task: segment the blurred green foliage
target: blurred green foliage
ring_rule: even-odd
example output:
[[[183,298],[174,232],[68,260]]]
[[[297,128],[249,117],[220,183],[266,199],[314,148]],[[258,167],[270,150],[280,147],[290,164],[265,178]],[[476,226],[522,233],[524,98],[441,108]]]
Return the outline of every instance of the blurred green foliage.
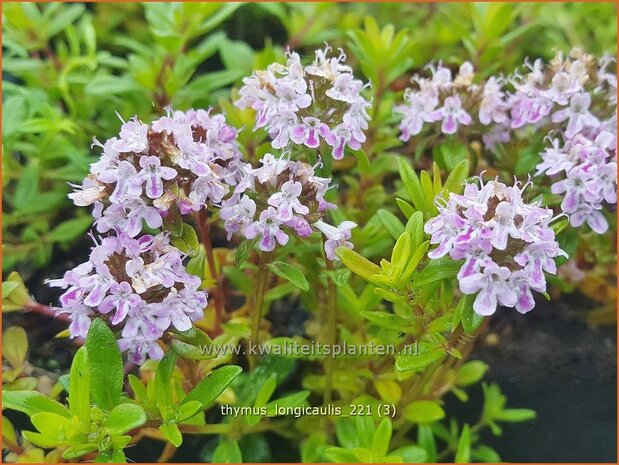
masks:
[[[69,182],[80,182],[96,154],[89,148],[93,137],[104,140],[118,131],[119,121],[115,112],[127,118],[135,114],[145,120],[161,113],[168,104],[181,109],[214,105],[227,107],[231,87],[239,84],[242,77],[282,57],[287,46],[309,56],[326,41],[347,51],[374,50],[373,54],[350,53],[352,62],[379,87],[373,92],[399,91],[407,84],[406,73],[422,68],[431,59],[455,64],[470,59],[482,75],[510,71],[527,56],[550,58],[555,49],[568,50],[577,45],[594,54],[616,51],[616,5],[609,3],[537,4],[486,3],[391,3],[387,4],[365,3],[334,4],[326,3],[229,3],[69,4],[3,3],[3,194],[3,271],[18,269],[26,276],[50,263],[55,246],[68,250],[89,227],[92,219],[83,209],[73,208],[66,195],[70,190]],[[390,121],[390,96],[386,96],[373,115],[384,124]],[[374,195],[378,209],[382,197]],[[373,40],[372,48],[363,44]]]

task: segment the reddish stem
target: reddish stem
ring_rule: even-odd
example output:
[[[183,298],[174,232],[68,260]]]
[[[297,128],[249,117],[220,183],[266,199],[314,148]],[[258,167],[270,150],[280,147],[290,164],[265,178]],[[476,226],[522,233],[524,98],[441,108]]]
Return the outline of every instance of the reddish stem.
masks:
[[[30,312],[58,320],[58,321],[65,322],[69,323],[71,321],[69,315],[59,313],[53,308],[33,301],[28,303],[24,307],[24,309]]]
[[[206,209],[201,209],[198,216],[198,226],[200,239],[205,249],[210,273],[212,277],[216,282],[213,292],[213,298],[215,302],[215,308],[216,314],[214,331],[216,336],[222,333],[222,329],[221,325],[223,321],[224,309],[224,297],[221,277],[217,273],[210,232],[210,226]]]

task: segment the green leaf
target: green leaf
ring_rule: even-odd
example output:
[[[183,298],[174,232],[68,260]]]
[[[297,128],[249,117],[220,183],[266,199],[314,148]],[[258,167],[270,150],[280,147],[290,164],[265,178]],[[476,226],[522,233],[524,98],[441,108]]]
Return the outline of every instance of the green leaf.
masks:
[[[49,412],[40,412],[35,414],[30,418],[32,423],[39,432],[51,439],[55,439],[60,444],[66,441],[65,430],[67,427],[71,425],[71,420],[64,416]]]
[[[202,406],[201,402],[197,401],[190,401],[179,405],[179,406],[176,412],[176,422],[183,422],[189,420],[202,411]]]
[[[62,31],[77,20],[84,12],[85,8],[84,4],[71,4],[73,5],[64,4],[59,12],[52,17],[47,24],[47,28],[46,32],[48,37],[51,37]]]
[[[398,198],[396,198],[396,203],[400,209],[403,214],[408,218],[410,218],[415,212],[416,211],[412,205],[406,201],[402,199]]]
[[[359,172],[363,174],[367,174],[370,173],[370,161],[368,156],[366,152],[362,149],[356,150],[347,150],[347,152],[350,152],[357,160]]]
[[[22,327],[16,326],[12,326],[4,330],[2,344],[2,356],[9,362],[12,367],[18,367],[23,366],[27,356],[28,348],[28,341],[26,332]],[[12,290],[13,293],[20,284],[19,282],[11,281],[3,282],[3,297],[4,293],[5,284],[11,284],[16,287]]]
[[[253,241],[246,241],[241,242],[237,248],[235,252],[235,264],[239,269],[246,262],[253,247]]]
[[[493,463],[498,463],[502,461],[499,455],[495,450],[488,446],[484,445],[480,445],[473,449],[471,454],[473,459],[480,462]]]
[[[179,340],[173,339],[171,343],[171,347],[174,352],[181,357],[185,359],[192,360],[204,360],[216,357],[216,351],[205,350],[201,347],[195,345],[189,344]]]
[[[88,362],[88,355],[86,347],[81,347],[76,353],[71,366],[70,374],[69,405],[71,413],[79,418],[81,426],[86,430],[90,427],[90,392],[91,387],[90,370]]]
[[[39,189],[39,166],[36,161],[30,163],[22,172],[12,197],[12,202],[14,207],[19,210],[27,206],[35,197]]]
[[[22,412],[30,416],[42,412],[46,412],[55,413],[63,416],[67,418],[71,418],[71,413],[64,405],[36,391],[12,391],[2,390],[2,405],[3,409],[9,409]]]
[[[180,236],[171,235],[170,243],[185,253],[190,257],[194,257],[198,256],[200,244],[195,230],[190,224],[183,223],[181,232]]]
[[[555,260],[556,264],[559,265],[563,264],[568,261],[569,257],[573,256],[577,249],[580,237],[577,229],[572,227],[567,227],[557,234],[556,238],[558,242],[561,249],[565,251],[568,257],[560,256],[556,257]]]
[[[394,272],[396,276],[400,276],[402,273],[411,256],[413,250],[411,246],[411,235],[404,230],[397,240],[392,251],[391,259],[391,263],[394,267]]]
[[[411,246],[414,251],[424,242],[424,223],[423,214],[418,211],[413,214],[409,219],[406,225],[406,231],[410,234],[412,241]]]
[[[404,354],[400,354],[396,356],[395,371],[401,371],[418,370],[427,366],[443,357],[445,354],[445,349],[438,345],[424,342],[419,342],[417,348],[417,353],[412,355]]]
[[[505,409],[501,410],[498,414],[494,416],[494,419],[505,422],[522,422],[531,420],[536,418],[536,411],[529,409],[520,408],[518,409]]]
[[[483,323],[484,317],[476,313],[473,308],[473,304],[477,295],[466,295],[461,298],[456,311],[460,313],[462,326],[465,331],[469,334],[474,333],[481,325]]]
[[[406,319],[397,315],[380,311],[361,311],[362,316],[378,326],[390,330],[400,332],[404,332],[416,321],[414,318]]]
[[[446,169],[453,173],[460,163],[464,162],[468,162],[467,157],[467,149],[466,145],[456,139],[451,138],[442,143],[439,147]]]
[[[331,270],[327,270],[327,274],[332,281],[334,282],[337,287],[343,287],[347,284],[351,274],[351,270],[340,268],[342,269]]]
[[[145,401],[148,397],[147,389],[146,387],[139,378],[132,374],[128,374],[128,381],[135,395],[135,399],[139,401]]]
[[[407,420],[416,423],[431,423],[442,419],[445,417],[445,413],[443,409],[436,401],[421,400],[413,402],[405,407],[403,414]]]
[[[195,400],[201,402],[203,410],[213,403],[223,392],[236,377],[242,372],[242,368],[234,365],[228,365],[215,370],[207,377],[202,380],[198,385],[193,388],[183,400],[180,405]]]
[[[92,224],[92,218],[88,216],[84,216],[75,218],[62,222],[57,226],[46,236],[47,240],[54,242],[70,243],[83,234]]]
[[[155,381],[155,398],[158,405],[160,405],[160,409],[163,413],[165,407],[172,406],[173,402],[172,395],[173,391],[172,376],[176,363],[176,356],[173,351],[169,351],[165,355],[159,362],[156,370]]]
[[[400,220],[398,219],[396,215],[389,211],[384,209],[379,209],[376,213],[378,218],[385,228],[393,238],[393,239],[397,240],[404,231],[405,230],[404,226]]]
[[[179,447],[183,441],[182,434],[175,422],[169,422],[161,425],[159,429],[164,437],[166,439],[170,442],[176,447]]]
[[[428,461],[428,455],[425,449],[421,447],[414,445],[402,447],[391,452],[390,455],[395,455],[401,457],[404,463],[423,463]]]
[[[433,431],[431,426],[426,424],[419,424],[418,429],[418,444],[426,451],[427,455],[427,462],[432,463],[437,461],[437,449],[436,442]]]
[[[137,404],[123,403],[114,407],[105,420],[102,425],[111,435],[122,435],[142,425],[146,422],[147,418],[146,414],[143,408]]]
[[[464,183],[468,176],[470,168],[470,165],[469,161],[465,159],[460,161],[451,171],[445,182],[444,187],[447,192],[461,193],[463,191]]]
[[[236,440],[230,439],[222,438],[213,453],[212,463],[242,463],[242,455],[241,450]]]
[[[97,75],[86,85],[85,90],[86,94],[101,97],[107,97],[129,93],[135,93],[140,91],[140,88],[135,81],[129,78],[110,75]]]
[[[122,391],[124,375],[122,359],[116,338],[105,322],[100,319],[96,319],[92,323],[87,336],[86,341],[91,378],[91,391],[94,402],[103,409],[109,411],[119,403]]]
[[[293,408],[301,406],[305,404],[305,402],[309,396],[310,391],[300,391],[293,394],[288,395],[274,400],[266,404],[269,414],[274,413],[276,405],[279,408]]]
[[[471,454],[471,439],[470,428],[468,424],[464,424],[457,446],[455,457],[455,463],[469,463]]]
[[[399,174],[410,199],[417,210],[424,211],[428,211],[429,209],[419,178],[411,166],[401,158],[398,158]]]
[[[400,278],[400,282],[404,284],[408,284],[422,259],[425,255],[428,249],[429,245],[429,241],[425,241],[417,247],[405,268]]]
[[[467,386],[478,382],[482,379],[488,368],[487,364],[481,361],[474,360],[465,363],[457,370],[456,375],[455,384],[462,386]]]
[[[196,327],[193,327],[185,331],[174,331],[174,338],[171,344],[174,351],[183,358],[194,360],[200,360],[212,358],[216,355],[215,351],[205,350],[214,344],[211,338],[204,332]]]
[[[307,439],[302,442],[301,449],[301,463],[318,463],[321,458],[321,450],[324,446],[326,442],[326,436],[324,432],[313,432]]]
[[[378,426],[375,432],[373,437],[372,446],[371,450],[375,457],[382,457],[386,455],[388,450],[392,432],[392,424],[390,418],[384,418]]]
[[[519,176],[523,176],[528,174],[534,172],[537,166],[541,161],[541,157],[538,150],[534,147],[529,146],[519,152],[518,157],[516,163],[514,167],[514,175]]]
[[[418,274],[412,283],[417,287],[425,287],[434,282],[445,279],[450,280],[455,280],[457,273],[461,267],[461,262],[452,260],[452,259],[445,257],[433,260],[430,260],[423,270]]]
[[[363,278],[367,281],[370,282],[374,281],[373,276],[382,273],[382,269],[358,253],[350,249],[343,247],[337,247],[336,253],[346,267],[350,269],[354,273]]]
[[[293,284],[297,287],[304,291],[309,291],[309,284],[302,271],[294,266],[284,262],[279,261],[275,261],[268,264],[269,269],[275,274],[287,280]]]
[[[337,447],[328,447],[324,452],[327,458],[331,461],[337,463],[359,463],[359,458],[355,452],[356,451],[348,450],[343,448]]]
[[[98,449],[98,444],[88,443],[86,444],[77,444],[72,446],[66,450],[63,454],[63,458],[70,460],[76,459],[85,455]]]

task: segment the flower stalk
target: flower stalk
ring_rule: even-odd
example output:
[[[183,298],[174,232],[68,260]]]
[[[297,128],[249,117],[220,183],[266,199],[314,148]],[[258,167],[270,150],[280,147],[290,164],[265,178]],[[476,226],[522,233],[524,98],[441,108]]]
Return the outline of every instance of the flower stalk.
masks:
[[[198,226],[200,239],[205,249],[209,272],[212,278],[215,282],[215,288],[212,293],[215,309],[215,316],[214,335],[216,336],[222,333],[222,325],[224,313],[224,297],[222,280],[217,270],[216,263],[213,251],[211,235],[210,234],[210,226],[206,209],[201,209],[198,215]]]
[[[259,344],[259,335],[263,309],[264,305],[264,298],[269,271],[268,266],[267,266],[271,259],[271,253],[259,254],[259,259],[257,275],[256,292],[253,301],[251,312],[251,330],[249,342],[254,346]],[[250,371],[256,367],[257,362],[257,358],[250,353],[249,356]]]
[[[327,277],[327,300],[325,308],[326,318],[326,343],[332,350],[337,342],[337,289],[331,277]],[[327,405],[332,401],[333,385],[333,378],[335,361],[333,357],[328,357],[325,361],[324,367],[325,373],[325,388],[323,396],[323,404]],[[328,272],[332,272],[334,268],[332,260],[326,260]]]

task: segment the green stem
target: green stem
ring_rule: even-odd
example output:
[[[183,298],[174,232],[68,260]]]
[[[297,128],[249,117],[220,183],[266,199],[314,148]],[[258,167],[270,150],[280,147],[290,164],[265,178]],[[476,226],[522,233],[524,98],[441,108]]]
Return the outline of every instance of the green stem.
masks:
[[[264,297],[268,275],[269,271],[267,265],[270,261],[271,253],[259,254],[258,277],[257,275],[256,293],[254,297],[251,313],[252,322],[249,343],[255,346],[259,343],[259,335],[263,309],[264,305]],[[257,363],[256,357],[250,354],[249,355],[249,360],[250,370],[254,369]]]
[[[402,397],[401,404],[404,405],[416,399],[419,394],[421,393],[438,369],[444,364],[445,360],[448,355],[445,353],[440,359],[435,362],[432,366],[425,370],[408,392]],[[454,348],[459,341],[464,332],[462,326],[458,325],[452,333],[448,341],[446,351]]]
[[[329,275],[327,278],[327,303],[325,307],[326,311],[327,329],[326,342],[330,347],[332,354],[337,341],[337,290],[335,284]],[[326,405],[332,401],[333,385],[333,378],[335,361],[333,357],[329,356],[325,361],[324,367],[325,371],[325,388],[323,398],[323,404]],[[327,259],[327,270],[334,271],[333,261]]]

